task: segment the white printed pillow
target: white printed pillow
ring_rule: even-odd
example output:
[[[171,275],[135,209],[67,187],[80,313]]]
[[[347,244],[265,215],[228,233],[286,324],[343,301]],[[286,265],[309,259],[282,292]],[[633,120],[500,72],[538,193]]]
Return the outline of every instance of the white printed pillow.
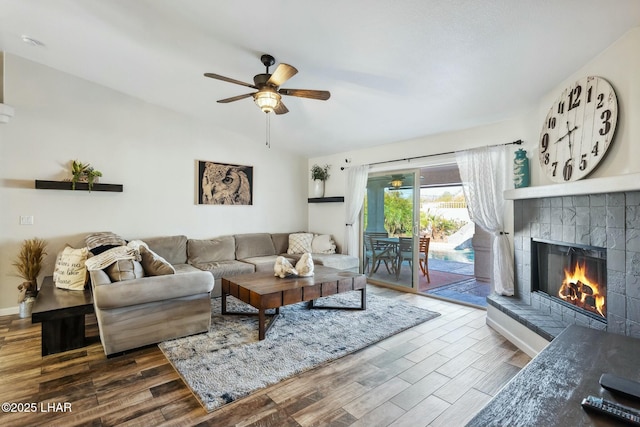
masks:
[[[330,235],[317,235],[313,238],[311,246],[312,248],[312,253],[331,254],[336,254],[336,246],[334,241],[332,240]]]
[[[313,238],[313,233],[294,233],[289,235],[289,246],[287,252],[289,254],[302,254],[312,252],[311,245]]]
[[[56,287],[71,290],[84,290],[87,277],[87,271],[85,265],[89,252],[86,247],[77,249],[67,246],[62,252],[58,254],[54,271],[54,282]]]

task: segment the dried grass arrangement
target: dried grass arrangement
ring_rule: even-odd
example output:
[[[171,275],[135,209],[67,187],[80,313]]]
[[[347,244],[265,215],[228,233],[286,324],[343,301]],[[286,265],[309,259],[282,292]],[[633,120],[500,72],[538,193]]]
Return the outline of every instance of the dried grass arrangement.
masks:
[[[37,278],[41,270],[44,257],[47,253],[45,250],[47,243],[44,239],[35,238],[24,241],[18,256],[12,265],[17,269],[17,275],[26,281],[18,286],[19,293],[18,303],[20,303],[28,297],[35,297],[38,291],[37,286]]]

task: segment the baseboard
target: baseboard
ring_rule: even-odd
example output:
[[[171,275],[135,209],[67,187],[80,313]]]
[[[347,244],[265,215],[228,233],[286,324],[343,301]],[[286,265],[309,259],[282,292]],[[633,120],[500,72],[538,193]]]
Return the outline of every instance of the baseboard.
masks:
[[[0,316],[3,316],[17,314],[19,313],[19,307],[17,306],[13,307],[11,307],[0,309]]]
[[[548,341],[525,326],[515,320],[493,306],[488,305],[487,310],[487,324],[528,355],[533,358],[549,344]]]

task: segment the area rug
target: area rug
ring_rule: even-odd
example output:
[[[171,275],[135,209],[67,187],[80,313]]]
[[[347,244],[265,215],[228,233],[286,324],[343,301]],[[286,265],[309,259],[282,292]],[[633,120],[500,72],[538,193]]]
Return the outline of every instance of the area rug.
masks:
[[[209,332],[188,337],[162,342],[159,347],[207,411],[213,411],[224,405],[290,377],[346,355],[406,329],[439,316],[438,313],[416,307],[402,302],[373,295],[367,295],[367,310],[308,310],[304,302],[280,308],[280,316],[263,341],[258,341],[257,316],[230,315],[222,316],[220,312],[220,298],[212,298],[212,324]],[[360,306],[360,292],[350,292],[317,300],[317,305],[331,305]],[[227,301],[230,310],[236,311],[257,312],[254,308],[230,296]]]

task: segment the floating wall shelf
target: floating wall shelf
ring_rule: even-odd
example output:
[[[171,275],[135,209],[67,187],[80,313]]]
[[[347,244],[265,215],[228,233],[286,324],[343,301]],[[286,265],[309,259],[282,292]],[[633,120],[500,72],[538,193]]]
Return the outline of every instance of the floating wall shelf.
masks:
[[[340,202],[344,202],[344,197],[340,196],[335,196],[337,197],[332,197],[312,198],[308,198],[308,203],[319,203]]]
[[[61,190],[72,190],[72,181],[57,181],[39,180],[35,180],[35,188],[38,189]],[[123,184],[118,184],[94,183],[92,187],[91,191],[114,192],[123,192]],[[84,182],[77,182],[75,188],[76,191],[89,191],[88,183]]]

